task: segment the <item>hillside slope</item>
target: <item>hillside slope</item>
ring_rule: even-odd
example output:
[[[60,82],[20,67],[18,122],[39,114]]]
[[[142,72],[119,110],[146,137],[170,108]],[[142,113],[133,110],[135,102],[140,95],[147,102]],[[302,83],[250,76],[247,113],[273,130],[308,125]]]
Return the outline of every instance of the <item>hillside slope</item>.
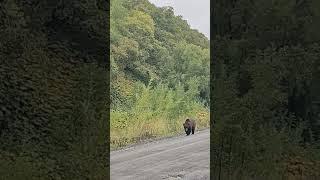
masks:
[[[171,7],[158,8],[146,0],[112,0],[111,5],[111,102],[111,138],[112,144],[118,144],[133,142],[138,138],[145,138],[170,134],[181,130],[181,122],[185,116],[196,116],[200,118],[201,114],[206,116],[202,122],[200,122],[200,126],[208,126],[209,118],[208,105],[209,107],[209,80],[210,66],[209,41],[204,35],[195,30],[191,29],[187,22],[178,16],[175,16]]]

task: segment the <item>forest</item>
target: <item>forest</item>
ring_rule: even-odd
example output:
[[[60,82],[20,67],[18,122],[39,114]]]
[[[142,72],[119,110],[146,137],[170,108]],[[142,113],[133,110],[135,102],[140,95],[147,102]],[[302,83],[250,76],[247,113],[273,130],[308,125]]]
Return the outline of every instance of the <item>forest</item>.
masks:
[[[305,179],[320,179],[320,58],[320,35],[319,30],[320,2],[313,0],[280,0],[276,1],[254,0],[216,0],[213,5],[211,20],[212,30],[211,55],[212,79],[211,94],[212,118],[211,123],[215,122],[211,127],[211,174],[213,179],[255,179],[278,180]]]
[[[109,126],[108,93],[109,76],[107,59],[109,23],[108,1],[86,1],[70,0],[66,1],[54,0],[5,0],[0,2],[0,180],[41,180],[64,179],[72,180],[91,179],[101,180],[109,177],[108,165],[109,153],[108,130]]]
[[[175,135],[184,132],[182,124],[187,117],[197,118],[199,128],[209,128],[209,104],[210,58],[209,41],[204,35],[193,29],[191,29],[186,20],[181,17],[175,15],[172,7],[157,7],[146,0],[111,0],[110,35],[110,57],[111,65],[110,94],[111,98],[110,115],[111,124],[110,129],[111,147],[114,148],[122,147],[145,139]]]
[[[211,179],[226,180],[285,180],[298,179],[315,180],[320,178],[320,23],[320,2],[316,0],[216,0],[212,3],[211,28],[211,40],[189,26],[181,16],[175,16],[172,7],[157,8],[146,0],[113,0],[109,1],[45,0],[2,0],[0,5],[0,177],[6,180],[37,179],[109,179],[109,148],[118,148],[150,138],[169,136],[183,133],[182,123],[188,115],[199,120],[199,128],[210,128],[211,133],[210,162]]]

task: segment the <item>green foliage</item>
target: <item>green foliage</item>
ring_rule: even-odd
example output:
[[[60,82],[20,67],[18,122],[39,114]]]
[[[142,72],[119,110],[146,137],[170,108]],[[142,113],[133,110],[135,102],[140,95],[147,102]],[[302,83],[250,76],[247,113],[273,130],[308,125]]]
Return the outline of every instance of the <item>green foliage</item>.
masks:
[[[183,132],[182,124],[187,116],[191,116],[198,119],[198,128],[204,128],[208,127],[209,114],[207,109],[203,107],[203,104],[195,102],[190,96],[190,92],[184,92],[183,87],[178,86],[176,90],[169,89],[167,85],[161,84],[154,87],[152,89],[141,84],[137,84],[135,91],[136,96],[134,102],[131,106],[130,110],[124,110],[116,109],[111,111],[111,146],[115,148],[126,145],[130,143],[134,143],[145,138],[158,137],[172,135],[178,133],[178,134]],[[204,117],[200,116],[204,114]]]
[[[46,172],[40,169],[39,164],[34,161],[35,160],[29,157],[31,156],[19,156],[11,155],[2,151],[1,150],[0,159],[0,170],[1,178],[3,179],[10,180],[25,179],[27,176],[30,180],[51,179],[47,176]]]
[[[133,10],[127,17],[125,20],[125,28],[127,28],[129,32],[129,33],[133,33],[134,35],[147,36],[153,36],[155,28],[154,29],[154,24],[153,20],[151,16],[143,12],[135,10]]]
[[[309,33],[309,27],[317,26],[316,10],[312,6],[312,1],[251,1],[244,0],[235,2],[217,1],[213,22],[216,26],[214,30],[215,34],[213,41],[214,47],[214,79],[212,95],[214,122],[212,146],[214,156],[212,169],[215,178],[226,179],[293,179],[298,177],[303,179],[318,178],[320,175],[307,170],[308,166],[304,164],[299,174],[292,174],[290,167],[286,165],[291,158],[302,157],[301,161],[320,160],[315,154],[319,153],[319,134],[320,126],[316,122],[319,116],[319,107],[317,103],[320,93],[315,91],[320,84],[314,80],[318,78],[319,66],[319,47],[316,33]]]
[[[107,91],[108,73],[105,68],[105,56],[107,33],[106,34],[108,13],[103,6],[108,7],[104,1],[98,1],[94,3],[87,1],[71,1],[66,2],[56,1],[43,1],[36,3],[26,3],[22,1],[5,0],[0,7],[1,16],[0,27],[0,59],[1,63],[0,74],[0,177],[6,179],[105,179],[108,175],[106,162],[109,148],[108,138],[107,105],[108,100]]]
[[[188,116],[195,117],[199,117],[199,127],[208,127],[209,81],[209,64],[210,60],[209,51],[209,41],[201,34],[195,30],[191,30],[186,21],[174,15],[172,8],[157,8],[146,0],[128,0],[126,1],[111,1],[111,92],[111,146],[117,147],[136,142],[141,139],[169,135],[182,132],[181,126],[183,119]]]

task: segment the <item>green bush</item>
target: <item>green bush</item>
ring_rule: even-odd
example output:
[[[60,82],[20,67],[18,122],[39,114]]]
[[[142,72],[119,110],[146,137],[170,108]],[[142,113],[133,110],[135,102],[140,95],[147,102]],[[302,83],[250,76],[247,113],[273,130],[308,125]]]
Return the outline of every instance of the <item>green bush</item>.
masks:
[[[137,142],[142,139],[148,138],[161,137],[182,133],[183,131],[182,124],[186,117],[192,117],[197,119],[199,123],[198,128],[205,128],[209,127],[209,110],[204,107],[202,103],[198,102],[189,95],[189,91],[186,92],[180,87],[176,90],[169,89],[166,85],[159,85],[152,88],[144,86],[140,87],[136,93],[136,100],[131,108],[126,110],[111,110],[111,146],[114,148]]]

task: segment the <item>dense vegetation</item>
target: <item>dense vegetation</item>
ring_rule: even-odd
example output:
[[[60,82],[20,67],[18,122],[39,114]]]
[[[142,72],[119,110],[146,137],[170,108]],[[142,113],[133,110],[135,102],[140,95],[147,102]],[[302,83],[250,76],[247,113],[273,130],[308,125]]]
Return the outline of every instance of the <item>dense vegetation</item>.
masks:
[[[110,46],[111,62],[111,144],[113,148],[135,142],[142,138],[146,138],[162,136],[183,132],[182,125],[185,117],[190,116],[199,119],[199,127],[209,127],[209,74],[210,70],[209,41],[204,35],[195,30],[191,29],[185,20],[178,16],[175,16],[171,7],[158,8],[146,0],[111,0],[111,42]]]
[[[271,1],[261,0],[217,0],[214,4],[214,11],[212,15],[212,40],[213,60],[211,65],[213,69],[212,103],[214,127],[211,136],[211,145],[212,156],[211,171],[214,179],[297,179],[320,179],[320,126],[319,122],[320,116],[320,37],[319,26],[320,6],[319,1],[311,0],[300,1],[286,0]]]
[[[106,56],[108,49],[108,21],[109,15],[107,1],[83,1],[71,0],[65,1],[31,0],[5,0],[0,2],[0,155],[0,179],[10,180],[57,179],[107,179],[109,175],[107,169],[109,144],[108,139],[108,128],[109,124],[107,120],[108,112],[107,104],[108,96],[108,76]]]

